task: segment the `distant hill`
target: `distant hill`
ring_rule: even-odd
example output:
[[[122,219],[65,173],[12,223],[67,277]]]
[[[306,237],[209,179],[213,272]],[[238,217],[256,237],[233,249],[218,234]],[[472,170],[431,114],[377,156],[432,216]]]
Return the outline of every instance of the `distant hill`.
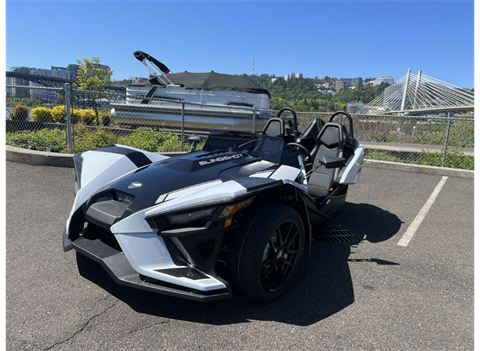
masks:
[[[273,75],[264,74],[260,75],[250,75],[249,78],[263,88],[269,90],[271,97],[271,109],[278,109],[288,106],[293,108],[298,111],[328,111],[345,110],[348,103],[367,103],[371,101],[382,92],[388,85],[386,82],[376,86],[364,86],[353,89],[344,89],[332,95],[323,94],[319,92],[315,84],[324,84],[325,82],[334,84],[337,78],[325,77],[325,80],[317,77],[313,78],[295,78],[285,81],[283,77],[276,77]],[[272,84],[272,78],[276,79]]]

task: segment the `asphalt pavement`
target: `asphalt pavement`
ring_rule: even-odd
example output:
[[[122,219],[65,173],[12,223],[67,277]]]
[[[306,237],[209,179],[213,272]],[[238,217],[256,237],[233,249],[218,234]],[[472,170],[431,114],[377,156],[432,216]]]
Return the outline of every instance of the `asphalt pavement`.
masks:
[[[260,305],[241,298],[209,303],[186,301],[118,286],[99,265],[72,251],[64,253],[62,249],[62,232],[73,201],[73,169],[35,166],[6,162],[7,225],[6,348],[10,350],[291,350],[473,350],[473,324],[474,295],[473,276],[474,247],[473,180],[449,177],[407,246],[398,245],[399,240],[418,216],[443,176],[364,167],[360,184],[350,187],[346,207],[336,220],[363,239],[359,244],[314,243],[311,256],[305,258],[301,272],[291,290],[278,301],[265,305]]]

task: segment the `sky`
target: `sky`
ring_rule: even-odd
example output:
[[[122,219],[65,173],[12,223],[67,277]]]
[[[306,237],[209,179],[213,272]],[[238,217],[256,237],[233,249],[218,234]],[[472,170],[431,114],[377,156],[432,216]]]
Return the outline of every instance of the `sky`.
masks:
[[[91,0],[77,1],[16,1],[6,0],[6,69],[15,66],[46,68],[53,66],[65,67],[79,59],[96,56],[113,70],[113,80],[120,80],[135,76],[148,77],[148,70],[132,56],[135,50],[147,52],[168,66],[172,72],[205,72],[212,71],[231,74],[251,74],[254,59],[256,74],[268,73],[280,76],[290,73],[303,73],[304,77],[378,77],[390,75],[397,80],[406,74],[408,67],[415,73],[420,69],[427,75],[461,87],[474,88],[474,5],[473,1],[265,1],[95,1]]]

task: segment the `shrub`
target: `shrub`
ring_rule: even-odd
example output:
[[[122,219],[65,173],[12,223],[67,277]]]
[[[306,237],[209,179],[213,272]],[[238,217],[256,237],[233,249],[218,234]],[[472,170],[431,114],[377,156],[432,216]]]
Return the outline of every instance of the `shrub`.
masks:
[[[93,131],[87,130],[84,126],[79,126],[75,128],[74,139],[75,144],[74,147],[77,153],[86,151],[105,146],[111,145],[117,143],[117,137],[112,133],[107,131],[100,128]]]
[[[102,124],[105,126],[109,126],[111,121],[110,119],[110,115],[106,112],[102,113],[101,116]]]
[[[33,108],[31,111],[32,118],[34,121],[45,122],[52,122],[52,113],[51,109],[44,107],[36,107],[38,108]]]
[[[45,151],[48,147],[53,152],[66,152],[66,136],[65,132],[57,128],[53,130],[44,129],[36,131],[23,131],[19,133],[6,133],[6,144],[8,145],[20,147],[35,150]]]
[[[165,138],[161,145],[157,148],[157,152],[167,152],[180,151],[181,148],[181,144],[180,139],[177,135],[169,134],[168,133],[168,137]]]
[[[52,109],[52,118],[53,122],[59,122],[61,123],[65,122],[66,112],[66,107],[64,106],[57,106],[53,108]]]
[[[29,107],[28,109],[28,107],[24,105],[18,104],[10,111],[10,118],[11,120],[20,121],[24,121],[28,120]]]
[[[138,130],[138,129],[128,136],[119,139],[119,143],[134,147],[148,151],[153,152],[178,151],[181,145],[180,140],[178,136],[168,133],[164,132],[160,132],[152,130]]]
[[[90,125],[94,121],[94,117],[88,113],[86,113],[82,115],[81,120],[84,125]]]

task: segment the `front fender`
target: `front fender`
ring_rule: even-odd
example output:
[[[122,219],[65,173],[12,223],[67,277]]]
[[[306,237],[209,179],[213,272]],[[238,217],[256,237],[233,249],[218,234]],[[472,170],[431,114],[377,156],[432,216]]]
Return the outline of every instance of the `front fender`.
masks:
[[[74,156],[75,175],[76,175],[75,189],[76,195],[71,212],[66,224],[67,235],[68,235],[71,217],[91,196],[107,187],[112,182],[133,172],[143,166],[166,159],[167,156],[160,155],[123,145],[113,145],[81,153]]]

